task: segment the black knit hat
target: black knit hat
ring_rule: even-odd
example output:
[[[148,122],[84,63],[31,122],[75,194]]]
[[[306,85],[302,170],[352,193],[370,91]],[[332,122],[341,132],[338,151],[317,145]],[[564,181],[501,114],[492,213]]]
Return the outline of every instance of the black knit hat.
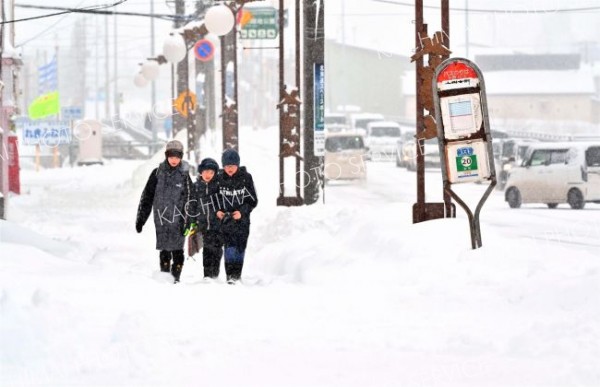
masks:
[[[239,166],[240,162],[240,157],[238,153],[235,149],[229,148],[224,151],[222,155],[222,165],[225,166],[230,165],[234,165]]]
[[[183,145],[180,141],[176,140],[170,140],[166,145],[166,149],[165,154],[167,158],[170,157],[174,156],[176,157],[183,158]]]
[[[198,166],[198,173],[201,173],[205,170],[213,170],[216,174],[219,168],[218,164],[214,159],[210,158],[204,158]]]

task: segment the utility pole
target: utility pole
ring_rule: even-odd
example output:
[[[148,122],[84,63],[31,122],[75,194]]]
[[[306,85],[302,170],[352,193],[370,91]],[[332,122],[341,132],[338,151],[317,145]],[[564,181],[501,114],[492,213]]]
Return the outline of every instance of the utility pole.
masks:
[[[104,28],[105,34],[105,91],[104,95],[105,101],[105,119],[108,120],[110,119],[110,100],[109,96],[110,84],[109,58],[109,33],[108,35],[109,28],[109,17],[107,14],[105,17],[105,24]]]
[[[17,100],[18,92],[16,70],[23,64],[21,60],[14,51],[14,24],[2,24],[0,32],[0,78],[3,82],[0,88],[0,191],[0,219],[6,219],[7,217],[10,186],[9,175],[11,161],[9,148],[17,145],[8,139],[12,134],[12,124],[11,117],[18,112],[18,104]],[[2,21],[14,19],[14,2],[10,1],[8,5],[9,9],[8,17],[5,9],[6,3],[4,1],[0,3],[0,16]],[[6,52],[7,47],[12,49]]]
[[[120,100],[118,84],[118,52],[117,19],[117,15],[113,13],[114,27],[113,31],[114,35],[114,45],[113,49],[114,61],[114,115],[115,120],[119,120],[120,116]]]
[[[322,101],[315,101],[315,70],[316,66],[324,67],[324,20],[325,0],[319,0],[315,2],[304,2],[304,91],[303,95],[304,131],[304,175],[305,179],[304,186],[304,203],[308,205],[316,203],[319,198],[319,184],[322,177],[323,156],[315,156],[315,148],[314,139],[317,122],[325,117],[315,117],[314,113],[321,114],[318,104]]]
[[[157,129],[154,115],[156,107],[156,83],[154,79],[151,83],[151,103],[150,118],[150,122],[152,133],[152,154],[156,151],[155,147],[157,142]],[[151,16],[150,21],[150,34],[151,56],[153,59],[155,56],[155,18]],[[154,16],[154,0],[150,0],[150,13]]]
[[[211,103],[209,101],[209,90],[214,87],[214,82],[212,77],[209,78],[211,68],[214,69],[214,59],[206,62],[195,60],[196,77],[195,77],[194,81],[196,85],[196,91],[198,103],[195,110],[196,112],[196,125],[195,130],[194,143],[198,151],[199,152],[200,137],[207,131],[208,124],[207,113],[211,107]],[[196,12],[199,18],[203,18],[208,8],[206,2],[201,0],[197,0],[196,5]],[[198,81],[198,76],[202,74],[203,80],[202,85],[202,89],[197,89]],[[199,159],[199,153],[194,154]]]
[[[96,37],[94,46],[95,52],[95,69],[94,86],[95,94],[94,98],[95,106],[95,117],[98,121],[100,117],[98,96],[99,84],[99,43],[98,45],[99,39],[99,24],[98,17],[94,17],[95,24],[94,22],[95,30],[95,35]]]
[[[176,64],[177,69],[176,72],[177,74],[176,91],[175,99],[188,88],[188,71],[187,54],[185,59]],[[186,127],[186,118],[177,112],[177,111],[173,105],[173,127],[172,134],[174,138],[179,131]],[[175,12],[177,16],[185,16],[185,0],[175,0]],[[174,29],[177,29],[184,24],[182,18],[177,18],[174,24]]]
[[[465,58],[469,58],[469,21],[468,0],[465,0]]]
[[[5,110],[3,97],[5,93],[4,88],[8,86],[3,83],[0,89],[0,159],[0,219],[7,219],[8,195],[8,166],[9,162],[8,157],[8,137],[9,133],[8,128],[8,120],[7,113]],[[2,23],[0,33],[0,81],[4,78],[3,76],[6,70],[4,68],[4,51],[5,43],[4,38],[7,25]],[[0,5],[1,19],[2,21],[6,20],[5,5],[3,1]]]
[[[300,0],[295,0],[295,24],[295,44],[293,48],[295,52],[294,59],[295,75],[294,80],[295,84],[288,87],[285,81],[285,70],[286,66],[284,41],[284,0],[279,0],[279,102],[276,106],[279,110],[279,196],[277,200],[277,206],[299,206],[305,203],[302,196],[301,175],[301,161],[305,161],[301,154],[301,106],[303,102],[301,92],[301,81],[300,76],[301,72],[300,53],[301,38],[300,25],[301,9]],[[295,196],[289,195],[285,185],[289,188],[292,178],[285,179],[285,169],[286,159],[293,159],[295,166]],[[303,108],[306,109],[306,103]]]

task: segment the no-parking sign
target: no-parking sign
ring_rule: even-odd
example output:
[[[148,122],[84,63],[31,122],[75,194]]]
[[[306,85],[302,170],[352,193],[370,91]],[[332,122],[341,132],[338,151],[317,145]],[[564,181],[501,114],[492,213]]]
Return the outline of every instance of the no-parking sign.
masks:
[[[193,50],[196,58],[197,59],[204,62],[210,61],[214,57],[215,49],[214,44],[210,40],[206,39],[201,39],[195,43]]]

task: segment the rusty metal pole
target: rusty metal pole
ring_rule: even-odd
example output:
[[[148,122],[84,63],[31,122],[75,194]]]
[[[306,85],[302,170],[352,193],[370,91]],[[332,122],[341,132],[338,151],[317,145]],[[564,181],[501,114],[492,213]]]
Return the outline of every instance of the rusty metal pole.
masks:
[[[175,64],[177,77],[176,84],[176,94],[175,98],[178,98],[184,91],[188,89],[188,73],[187,64],[183,61],[181,61]],[[187,127],[186,118],[177,112],[175,108],[173,108],[172,123],[172,136],[174,139],[179,131]],[[176,14],[182,17],[185,13],[185,2],[182,0],[176,0],[175,3]],[[174,28],[176,29],[183,26],[184,22],[179,18],[174,21]]]
[[[417,186],[417,201],[415,211],[413,215],[413,222],[417,223],[425,219],[425,189],[424,158],[421,150],[421,146],[418,133],[424,130],[423,110],[424,109],[420,91],[421,89],[421,81],[420,77],[423,69],[423,58],[419,57],[416,61],[416,126],[415,130],[416,138],[416,162],[417,168],[416,172]],[[418,49],[422,44],[421,39],[427,36],[427,27],[424,23],[423,18],[423,0],[415,0],[415,47]]]
[[[220,37],[221,53],[221,61],[220,65],[221,75],[221,107],[222,129],[222,146],[223,152],[227,147],[226,135],[227,121],[227,117],[225,109],[227,100],[226,95],[226,77],[227,55],[227,50],[226,46],[227,42],[226,35]]]
[[[301,90],[301,30],[300,28],[301,12],[300,0],[296,0],[295,5],[295,16],[296,20],[295,27],[295,49],[296,83],[299,99],[302,95]],[[296,180],[296,195],[299,199],[301,196],[301,169],[300,158],[296,156],[296,166],[295,170]],[[302,134],[301,122],[301,113],[299,108],[297,115],[297,128],[299,136]],[[305,105],[304,104],[304,109],[311,108]],[[301,141],[300,137],[298,141]]]
[[[417,201],[413,206],[413,224],[428,220],[455,216],[455,207],[449,195],[444,194],[444,203],[427,203],[425,185],[425,162],[424,157],[425,141],[437,136],[436,122],[431,114],[434,109],[432,83],[437,82],[432,78],[435,69],[443,59],[449,57],[450,51],[445,44],[449,44],[449,0],[441,0],[442,24],[442,31],[434,34],[433,38],[428,37],[427,25],[423,21],[423,0],[416,0],[415,9],[415,24],[416,52],[410,59],[416,63],[416,157]],[[428,56],[427,66],[425,66],[424,55]]]
[[[443,43],[446,48],[450,49],[450,29],[449,6],[449,0],[441,0],[441,15],[442,23]],[[443,198],[445,210],[446,214],[452,214],[453,212],[451,195],[443,188]],[[445,56],[441,56],[444,61],[449,58],[449,54]],[[444,155],[440,155],[440,157],[444,157]]]
[[[237,48],[237,22],[234,22],[232,33],[232,50],[233,72],[233,102],[235,107],[235,111],[238,112],[238,71]],[[235,137],[232,142],[235,144],[234,147],[238,152],[240,151],[239,142],[239,114],[235,113],[235,128],[233,134]],[[234,17],[236,17],[237,11],[241,10],[241,6],[238,8],[234,6],[232,10],[234,14]]]
[[[279,0],[279,101],[282,101],[284,97],[285,91],[284,54],[285,56],[284,47],[284,0]],[[284,159],[282,155],[283,151],[282,146],[284,135],[283,131],[284,123],[283,124],[284,117],[284,113],[283,109],[279,109],[279,184],[279,200],[282,200],[285,195],[284,190]]]

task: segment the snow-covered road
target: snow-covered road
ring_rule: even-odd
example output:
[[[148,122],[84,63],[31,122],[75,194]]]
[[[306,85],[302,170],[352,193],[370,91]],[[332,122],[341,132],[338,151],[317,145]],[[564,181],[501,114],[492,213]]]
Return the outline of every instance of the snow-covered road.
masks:
[[[140,235],[133,230],[137,202],[151,164],[144,166],[139,162],[115,161],[103,166],[23,173],[24,195],[13,198],[9,222],[0,222],[0,373],[3,386],[94,386],[539,386],[600,386],[600,314],[599,205],[591,205],[580,211],[529,206],[511,211],[496,191],[481,212],[483,248],[471,251],[466,217],[459,207],[458,218],[411,225],[411,208],[415,198],[415,175],[388,163],[370,163],[367,185],[338,183],[327,187],[325,204],[296,208],[276,208],[277,187],[276,132],[244,130],[241,134],[242,161],[253,174],[259,196],[244,271],[244,284],[233,286],[203,281],[201,259],[185,261],[181,284],[174,285],[159,272],[151,221]],[[438,172],[427,172],[428,201],[440,201]],[[465,196],[475,200],[483,186],[465,186]]]

